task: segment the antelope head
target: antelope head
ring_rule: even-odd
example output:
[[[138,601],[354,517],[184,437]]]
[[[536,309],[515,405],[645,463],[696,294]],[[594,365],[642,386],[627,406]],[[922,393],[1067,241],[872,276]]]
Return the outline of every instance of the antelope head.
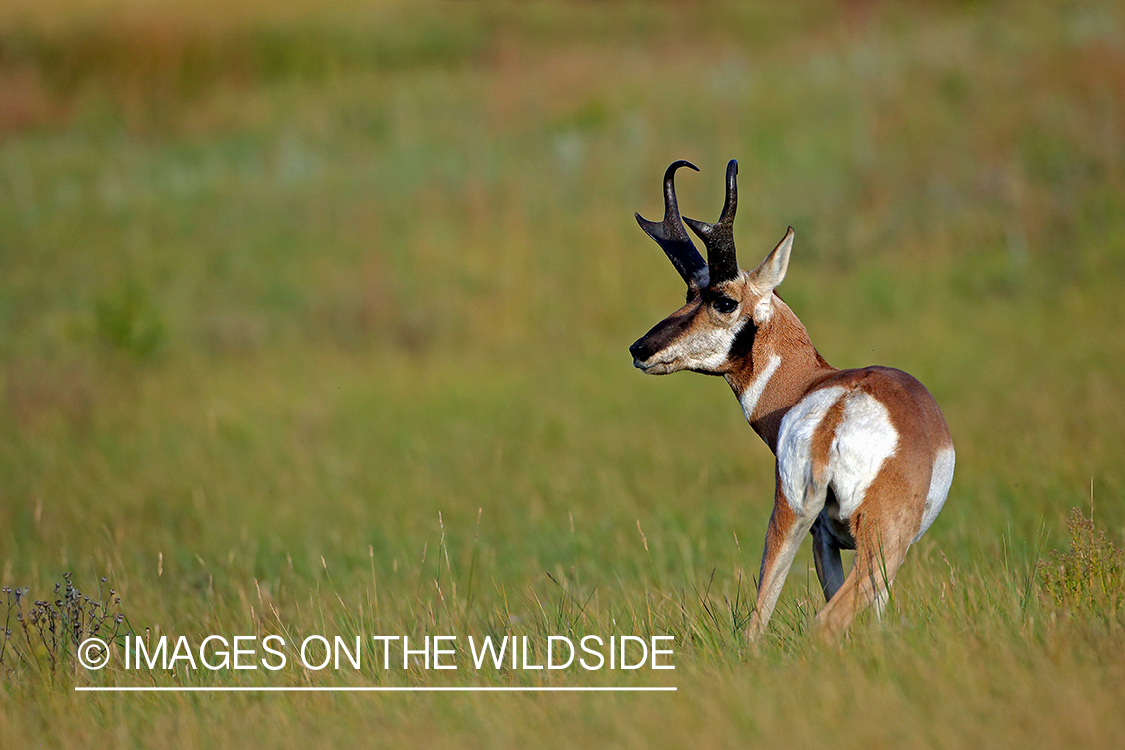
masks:
[[[774,312],[774,290],[785,277],[793,239],[791,226],[778,246],[751,272],[741,270],[737,265],[733,228],[737,204],[737,161],[731,160],[727,166],[725,203],[718,222],[710,224],[680,216],[674,185],[675,172],[682,166],[699,171],[694,165],[682,160],[669,165],[664,177],[665,214],[662,222],[653,222],[636,215],[639,225],[664,251],[687,285],[686,303],[659,323],[630,347],[635,367],[649,374],[664,374],[684,370],[716,375],[726,374],[750,353],[757,331],[769,322]],[[707,262],[700,256],[684,227],[685,222],[704,243],[707,253]]]

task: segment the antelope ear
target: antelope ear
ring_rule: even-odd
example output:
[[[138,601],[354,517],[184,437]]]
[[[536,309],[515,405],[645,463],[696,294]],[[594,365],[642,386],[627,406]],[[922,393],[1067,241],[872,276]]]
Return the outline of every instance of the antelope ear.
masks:
[[[787,272],[794,236],[793,228],[789,227],[784,237],[774,249],[759,265],[750,275],[755,284],[771,291],[781,284]]]

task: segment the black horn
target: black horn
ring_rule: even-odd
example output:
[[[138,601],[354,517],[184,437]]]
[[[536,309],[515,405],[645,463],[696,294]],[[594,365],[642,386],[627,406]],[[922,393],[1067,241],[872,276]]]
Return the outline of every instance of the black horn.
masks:
[[[709,224],[685,217],[684,221],[703,241],[707,250],[710,285],[736,278],[738,271],[733,231],[733,226],[737,205],[737,188],[736,179],[738,168],[736,159],[728,163],[726,174],[726,195],[724,207],[717,223]]]
[[[663,221],[658,223],[646,220],[639,213],[635,214],[638,223],[648,236],[658,243],[687,284],[699,283],[697,276],[707,265],[692,242],[682,222],[678,207],[674,184],[675,171],[684,166],[699,172],[693,164],[684,160],[679,160],[672,163],[666,171],[663,179],[665,209]]]

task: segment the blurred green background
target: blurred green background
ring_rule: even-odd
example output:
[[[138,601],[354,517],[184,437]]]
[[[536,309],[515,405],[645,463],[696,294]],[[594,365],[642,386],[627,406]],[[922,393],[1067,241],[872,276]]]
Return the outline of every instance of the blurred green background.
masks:
[[[325,621],[370,632],[448,623],[463,632],[499,632],[521,621],[546,632],[563,621],[568,600],[590,598],[587,627],[624,622],[679,634],[675,698],[354,699],[98,700],[19,678],[6,683],[20,710],[0,716],[0,729],[25,743],[76,744],[109,734],[133,745],[198,746],[254,725],[262,744],[305,746],[379,732],[402,743],[503,745],[608,738],[616,744],[834,742],[850,746],[1116,744],[1125,734],[1113,697],[1125,688],[1120,608],[1094,623],[1032,608],[1035,559],[1068,543],[1063,520],[1072,506],[1088,507],[1116,545],[1125,529],[1125,300],[1125,15],[1115,2],[540,2],[8,0],[0,19],[0,583],[45,592],[66,570],[87,581],[111,575],[134,626],[173,633],[287,625],[317,633]],[[841,368],[886,363],[917,375],[943,405],[959,455],[948,506],[907,560],[890,624],[867,623],[840,652],[800,638],[820,603],[808,553],[799,555],[766,653],[745,650],[736,636],[772,502],[773,464],[720,379],[643,377],[631,367],[627,345],[681,302],[681,281],[631,216],[660,214],[660,174],[678,157],[704,169],[679,179],[683,213],[709,220],[720,211],[725,161],[740,160],[739,246],[742,266],[754,265],[791,223],[798,237],[783,293],[828,361]]]

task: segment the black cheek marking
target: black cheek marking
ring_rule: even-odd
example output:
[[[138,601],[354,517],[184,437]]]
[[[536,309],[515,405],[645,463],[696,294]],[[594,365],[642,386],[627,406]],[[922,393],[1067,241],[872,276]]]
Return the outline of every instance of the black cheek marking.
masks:
[[[741,359],[750,355],[758,328],[751,318],[736,335],[732,343],[728,353],[728,359]]]

